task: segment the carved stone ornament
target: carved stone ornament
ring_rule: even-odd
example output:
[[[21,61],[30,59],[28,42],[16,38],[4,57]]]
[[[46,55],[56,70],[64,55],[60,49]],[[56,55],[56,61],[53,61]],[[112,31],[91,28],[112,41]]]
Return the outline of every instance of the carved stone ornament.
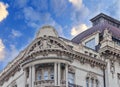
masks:
[[[97,80],[97,78],[96,74],[92,72],[88,72],[86,77],[88,78],[92,78],[96,80]]]
[[[80,62],[80,63],[84,64],[86,62],[85,58],[81,57]]]
[[[117,76],[120,81],[120,73],[117,73]]]
[[[68,69],[69,72],[74,73],[75,73],[75,70],[73,66],[69,66]]]
[[[66,50],[66,47],[63,47],[65,46],[60,43],[51,39],[48,37],[43,37],[41,38],[39,39],[41,40],[35,41],[37,42],[33,44],[30,49],[28,53],[33,52],[31,51],[35,51],[47,49],[61,49]]]
[[[104,31],[104,36],[103,34],[104,40],[108,40],[111,41],[112,39],[112,34],[108,32],[110,31],[106,28]]]
[[[115,64],[114,66],[115,60],[110,60],[110,70],[114,78],[115,68]]]

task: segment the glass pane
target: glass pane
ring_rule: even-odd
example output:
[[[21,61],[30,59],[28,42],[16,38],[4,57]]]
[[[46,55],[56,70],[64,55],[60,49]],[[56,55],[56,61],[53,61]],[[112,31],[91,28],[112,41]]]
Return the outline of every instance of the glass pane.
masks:
[[[50,74],[50,79],[53,80],[54,78],[54,70],[52,68]]]
[[[86,81],[86,87],[89,87],[89,78],[87,78]]]
[[[37,74],[37,80],[41,80],[41,71],[38,71]]]
[[[95,50],[95,39],[96,38],[92,39],[85,43],[85,46]]]
[[[72,84],[74,84],[74,74],[72,73],[68,73],[68,82]]]
[[[44,75],[44,80],[48,80],[48,72],[49,71],[45,70]]]
[[[93,87],[93,86],[94,82],[93,84],[94,80],[95,79],[91,79],[91,87]]]

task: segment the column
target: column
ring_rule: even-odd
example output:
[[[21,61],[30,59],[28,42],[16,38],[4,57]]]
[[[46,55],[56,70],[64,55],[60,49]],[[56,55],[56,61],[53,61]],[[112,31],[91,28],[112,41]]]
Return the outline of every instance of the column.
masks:
[[[58,63],[58,86],[60,86],[61,78],[61,65],[62,64]]]
[[[54,63],[54,81],[56,87],[57,85],[57,63]]]
[[[26,76],[27,78],[26,73],[27,72],[25,68],[24,70],[24,79],[25,87],[26,87],[27,81],[27,79]]]
[[[30,66],[29,69],[29,87],[32,87],[32,66]]]
[[[65,68],[66,74],[65,72],[66,80],[66,87],[68,87],[68,64],[66,64]]]
[[[33,64],[32,69],[32,87],[34,87],[35,77],[35,66]]]

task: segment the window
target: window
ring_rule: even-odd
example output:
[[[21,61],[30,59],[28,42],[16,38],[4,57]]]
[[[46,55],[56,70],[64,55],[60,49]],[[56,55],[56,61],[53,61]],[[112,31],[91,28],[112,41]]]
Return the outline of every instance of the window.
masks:
[[[42,75],[41,70],[40,69],[38,72],[37,70],[37,80],[41,80],[42,78],[41,74]]]
[[[86,87],[89,87],[89,78],[86,78]]]
[[[28,80],[29,76],[29,68],[27,68],[26,71],[26,77]]]
[[[74,74],[72,73],[68,73],[68,82],[72,84],[74,84]]]
[[[94,80],[95,79],[91,78],[91,87],[95,86],[94,85]]]
[[[100,84],[98,79],[96,75],[94,73],[90,72],[87,74],[86,81],[86,87],[99,87]]]
[[[85,43],[85,46],[95,50],[95,38],[94,38],[90,40]]]
[[[50,71],[50,79],[53,80],[54,78],[54,70],[52,68]]]
[[[120,87],[120,73],[117,73],[118,81],[118,83],[119,87]]]
[[[44,72],[44,80],[48,80],[48,71],[47,68]]]
[[[98,80],[96,80],[96,87],[98,87],[99,83],[98,84]]]

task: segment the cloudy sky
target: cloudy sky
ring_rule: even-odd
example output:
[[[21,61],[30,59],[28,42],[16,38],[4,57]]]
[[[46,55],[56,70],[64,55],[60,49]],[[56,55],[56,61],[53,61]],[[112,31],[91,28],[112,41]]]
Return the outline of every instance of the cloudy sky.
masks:
[[[68,39],[71,39],[76,35],[80,33],[90,27],[91,27],[91,22],[88,20],[100,13],[104,13],[115,18],[120,20],[120,0],[0,0],[0,70],[1,70],[12,60],[17,56],[19,52],[25,48],[35,37],[36,32],[44,25],[50,25],[54,26],[61,36]]]

